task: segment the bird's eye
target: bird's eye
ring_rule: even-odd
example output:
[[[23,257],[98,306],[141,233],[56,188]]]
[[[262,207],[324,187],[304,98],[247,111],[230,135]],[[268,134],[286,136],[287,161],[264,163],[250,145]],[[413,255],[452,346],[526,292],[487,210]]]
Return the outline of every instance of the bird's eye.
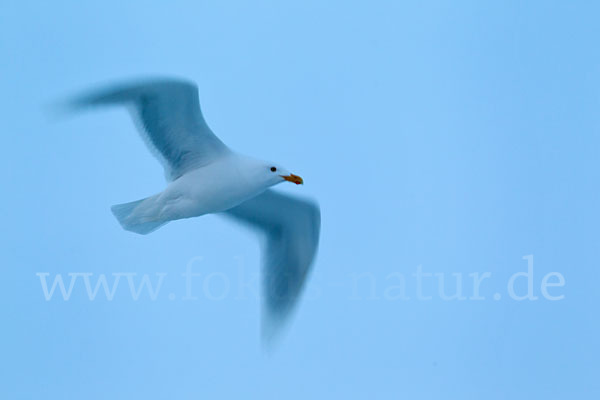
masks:
[[[277,170],[277,168],[273,166],[269,169],[273,172],[276,172]]]

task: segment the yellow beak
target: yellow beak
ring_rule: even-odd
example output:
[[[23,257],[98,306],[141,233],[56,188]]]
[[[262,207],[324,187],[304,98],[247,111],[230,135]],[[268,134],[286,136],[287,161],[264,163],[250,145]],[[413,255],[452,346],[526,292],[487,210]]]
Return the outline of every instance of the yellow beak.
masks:
[[[281,175],[283,179],[284,179],[287,181],[297,184],[297,185],[302,184],[303,184],[303,179],[299,176],[292,174],[286,176],[282,175]]]

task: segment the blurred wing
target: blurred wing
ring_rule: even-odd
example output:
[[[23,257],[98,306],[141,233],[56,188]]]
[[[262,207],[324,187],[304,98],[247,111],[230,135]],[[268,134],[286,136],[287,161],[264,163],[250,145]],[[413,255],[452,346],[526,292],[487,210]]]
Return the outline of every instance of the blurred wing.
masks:
[[[268,189],[262,194],[243,203],[227,211],[226,214],[254,227],[266,234],[266,244],[263,257],[263,301],[267,319],[270,324],[282,322],[294,307],[301,292],[318,248],[320,229],[320,211],[318,205],[308,201],[295,198]]]
[[[121,104],[129,107],[147,145],[163,164],[168,177],[173,180],[190,170],[201,167],[208,164],[230,150],[213,134],[204,120],[200,107],[197,88],[193,83],[171,79],[164,79],[120,85],[98,90],[84,95],[72,101],[70,105],[76,108],[99,105]]]

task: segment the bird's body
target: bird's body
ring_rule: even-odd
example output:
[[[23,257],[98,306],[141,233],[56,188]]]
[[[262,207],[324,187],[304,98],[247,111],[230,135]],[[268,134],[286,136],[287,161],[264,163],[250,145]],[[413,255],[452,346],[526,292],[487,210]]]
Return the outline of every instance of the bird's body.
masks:
[[[204,167],[190,171],[169,184],[160,197],[160,203],[163,208],[161,212],[161,217],[170,220],[200,216],[205,214],[225,211],[262,192],[268,188],[265,182],[253,178],[250,168],[256,161],[233,152]]]
[[[200,216],[211,213],[223,212],[265,191],[272,184],[272,180],[260,179],[262,174],[256,172],[264,163],[236,153],[231,152],[205,166],[189,171],[168,184],[164,191],[141,201],[130,214],[119,220],[125,229],[136,231],[136,225],[155,223],[157,227],[169,221]],[[116,205],[113,210],[119,209],[120,205]]]
[[[279,166],[242,155],[231,150],[213,134],[201,114],[196,85],[183,81],[167,79],[118,86],[91,93],[77,99],[71,104],[77,108],[96,105],[119,104],[127,105],[141,129],[143,137],[152,151],[163,163],[169,185],[161,192],[141,200],[113,206],[112,211],[124,229],[141,234],[148,234],[169,221],[199,216],[211,213],[221,213],[258,229],[267,236],[264,279],[265,304],[270,324],[288,314],[298,297],[317,250],[320,226],[320,213],[317,204],[273,192],[270,187],[285,181],[301,184],[302,179]]]

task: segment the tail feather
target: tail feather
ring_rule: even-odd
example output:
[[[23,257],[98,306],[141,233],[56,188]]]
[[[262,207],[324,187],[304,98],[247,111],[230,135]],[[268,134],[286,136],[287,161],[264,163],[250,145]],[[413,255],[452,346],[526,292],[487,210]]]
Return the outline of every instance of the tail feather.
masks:
[[[132,214],[138,205],[148,199],[142,199],[137,201],[115,205],[111,207],[111,211],[123,228],[124,229],[136,233],[145,235],[152,232],[167,223],[169,221],[158,221],[140,222],[139,218]]]

